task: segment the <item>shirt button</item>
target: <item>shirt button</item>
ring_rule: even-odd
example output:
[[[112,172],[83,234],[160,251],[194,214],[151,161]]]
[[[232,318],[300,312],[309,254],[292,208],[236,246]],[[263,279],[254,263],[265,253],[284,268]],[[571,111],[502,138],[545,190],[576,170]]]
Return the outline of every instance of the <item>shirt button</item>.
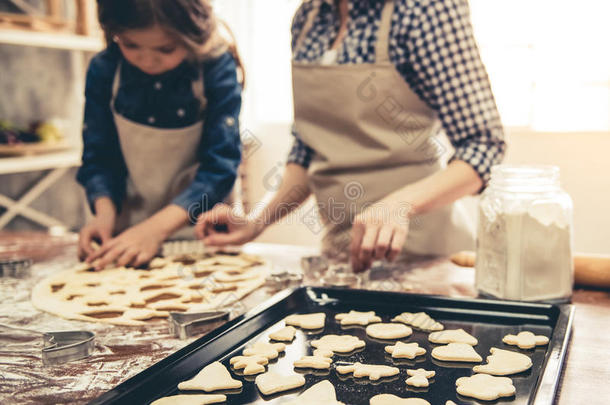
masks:
[[[235,119],[232,117],[227,117],[225,121],[225,124],[230,127],[231,127],[235,125]]]
[[[161,90],[162,86],[162,83],[157,81],[157,82],[154,83],[154,89],[159,90]]]
[[[181,108],[177,110],[177,115],[182,118],[183,117],[185,116],[185,110]]]
[[[154,124],[156,120],[154,116],[149,116],[147,120],[149,124]]]

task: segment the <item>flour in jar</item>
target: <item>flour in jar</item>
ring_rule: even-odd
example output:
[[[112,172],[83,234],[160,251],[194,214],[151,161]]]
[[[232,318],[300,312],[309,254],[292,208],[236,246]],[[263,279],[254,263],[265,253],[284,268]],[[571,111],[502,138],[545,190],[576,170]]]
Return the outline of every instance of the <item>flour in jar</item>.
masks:
[[[555,204],[536,203],[524,209],[515,201],[514,209],[504,206],[501,211],[496,207],[482,206],[479,213],[476,272],[476,283],[480,292],[499,298],[530,301],[565,299],[571,295],[573,279],[571,245],[571,222],[562,209]]]

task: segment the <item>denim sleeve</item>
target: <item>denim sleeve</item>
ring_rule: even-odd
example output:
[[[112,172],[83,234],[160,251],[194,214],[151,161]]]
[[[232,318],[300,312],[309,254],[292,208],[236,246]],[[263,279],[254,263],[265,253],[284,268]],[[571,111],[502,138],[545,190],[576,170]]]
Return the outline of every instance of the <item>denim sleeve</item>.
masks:
[[[205,88],[205,94],[208,101],[205,117],[204,128],[198,154],[200,165],[190,186],[175,198],[173,203],[185,209],[189,213],[189,218],[193,224],[199,214],[210,209],[216,204],[224,200],[231,191],[237,176],[238,167],[241,160],[241,148],[239,124],[239,117],[241,106],[241,96],[242,88],[237,79],[236,64],[234,59],[230,53],[226,53],[215,59],[204,63],[203,67]]]
[[[110,197],[119,212],[125,195],[127,171],[118,140],[118,135],[111,110],[110,105],[112,94],[112,84],[117,63],[116,58],[108,51],[104,51],[93,58],[89,66],[86,78],[85,95],[85,104],[83,130],[83,147],[82,164],[76,175],[77,181],[84,187],[91,210],[95,214],[95,201],[102,196]]]

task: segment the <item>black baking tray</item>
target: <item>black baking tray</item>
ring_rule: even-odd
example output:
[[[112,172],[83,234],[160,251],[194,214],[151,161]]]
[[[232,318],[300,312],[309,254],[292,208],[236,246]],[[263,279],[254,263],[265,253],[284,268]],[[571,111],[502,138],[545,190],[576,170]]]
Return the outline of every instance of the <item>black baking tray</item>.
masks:
[[[238,392],[227,392],[227,404],[280,404],[321,380],[328,379],[335,387],[338,400],[350,405],[368,405],[371,397],[385,392],[404,397],[422,398],[434,405],[444,405],[447,400],[452,400],[458,404],[517,404],[540,405],[553,404],[569,342],[574,314],[573,305],[538,304],[496,300],[460,299],[404,293],[308,287],[302,287],[280,293],[258,307],[220,327],[96,399],[90,404],[146,404],[161,397],[190,392],[179,392],[176,387],[179,382],[192,378],[203,367],[213,361],[220,361],[231,370],[234,377],[243,381],[243,388]],[[475,349],[484,359],[492,346],[529,354],[534,366],[528,371],[510,376],[516,388],[515,396],[494,401],[480,401],[458,395],[455,388],[456,378],[472,375],[472,364],[440,362],[431,358],[430,351],[435,345],[428,342],[427,333],[415,330],[412,336],[401,340],[409,342],[416,341],[428,351],[421,361],[395,360],[384,352],[384,346],[393,343],[372,339],[366,336],[364,327],[342,328],[334,319],[335,314],[352,310],[373,310],[386,322],[399,313],[424,311],[450,329],[462,328],[480,340]],[[272,397],[262,397],[253,382],[254,376],[245,377],[231,369],[228,363],[230,358],[241,353],[245,346],[259,340],[266,340],[269,332],[284,326],[283,319],[289,314],[325,312],[327,316],[325,330],[310,332],[299,330],[294,341],[288,345],[284,354],[269,364],[268,369],[283,373],[303,372],[307,382],[303,388]],[[346,356],[335,356],[333,361],[395,365],[401,370],[399,376],[374,382],[338,375],[334,368],[327,372],[295,370],[292,365],[293,361],[313,351],[308,342],[325,334],[352,334],[366,341],[366,349]],[[501,343],[504,335],[526,330],[551,337],[548,345],[529,350],[523,350]],[[421,368],[437,371],[428,389],[414,389],[405,385],[406,369]]]

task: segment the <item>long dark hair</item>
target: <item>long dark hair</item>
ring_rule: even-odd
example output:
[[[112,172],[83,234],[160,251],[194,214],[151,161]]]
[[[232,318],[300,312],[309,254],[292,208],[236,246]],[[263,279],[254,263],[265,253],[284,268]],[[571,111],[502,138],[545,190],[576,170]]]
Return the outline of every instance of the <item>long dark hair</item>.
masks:
[[[219,34],[219,22],[214,13],[210,0],[97,0],[98,10],[98,18],[105,35],[108,44],[113,42],[115,36],[126,30],[148,28],[154,25],[158,25],[173,35],[189,50],[192,57],[200,59],[204,59],[220,55],[228,49],[233,55],[240,71],[242,85],[245,85],[245,74],[241,58],[238,52],[234,38],[228,26],[223,23],[232,40],[228,41]]]

